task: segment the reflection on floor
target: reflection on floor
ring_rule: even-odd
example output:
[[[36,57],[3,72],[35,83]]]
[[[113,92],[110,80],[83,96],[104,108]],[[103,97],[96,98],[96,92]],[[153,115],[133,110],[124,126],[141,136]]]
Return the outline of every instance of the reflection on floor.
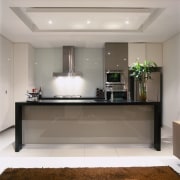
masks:
[[[172,133],[171,129],[166,127],[167,128],[162,128],[162,151],[157,151],[150,147],[146,145],[133,145],[111,144],[67,144],[53,145],[55,144],[47,145],[41,144],[35,145],[25,145],[20,152],[15,152],[14,149],[14,128],[11,128],[5,131],[0,133],[0,174],[6,167],[118,167],[141,166],[162,166],[166,165],[170,166],[174,169],[180,174],[180,160],[173,156],[172,147]]]

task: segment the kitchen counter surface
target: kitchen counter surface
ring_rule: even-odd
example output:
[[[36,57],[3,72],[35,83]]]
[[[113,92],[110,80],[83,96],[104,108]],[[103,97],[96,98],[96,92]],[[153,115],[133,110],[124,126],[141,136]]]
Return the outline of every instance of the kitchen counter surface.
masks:
[[[16,104],[27,105],[61,105],[59,104],[68,105],[86,105],[86,104],[91,105],[148,105],[159,104],[159,102],[149,101],[144,102],[140,101],[135,101],[119,100],[109,101],[111,100],[97,99],[85,99],[81,98],[83,99],[44,99],[37,101],[32,101],[16,102]]]

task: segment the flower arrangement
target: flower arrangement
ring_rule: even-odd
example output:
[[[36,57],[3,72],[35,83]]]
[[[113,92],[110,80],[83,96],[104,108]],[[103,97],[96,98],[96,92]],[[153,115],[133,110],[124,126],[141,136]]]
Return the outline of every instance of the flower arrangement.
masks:
[[[151,79],[151,73],[156,70],[154,69],[158,66],[157,65],[155,62],[146,60],[142,63],[141,63],[138,61],[137,61],[134,63],[133,64],[130,68],[130,72],[131,72],[130,76],[133,76],[139,83],[139,94],[140,100],[145,101],[146,101],[147,94],[146,89],[146,81],[149,79]]]
[[[138,61],[136,61],[130,68],[131,73],[132,71],[131,76],[132,76],[137,80],[140,82],[150,79],[151,79],[151,74],[154,70],[156,66],[157,68],[157,64],[154,62],[145,60],[143,63],[141,63]]]

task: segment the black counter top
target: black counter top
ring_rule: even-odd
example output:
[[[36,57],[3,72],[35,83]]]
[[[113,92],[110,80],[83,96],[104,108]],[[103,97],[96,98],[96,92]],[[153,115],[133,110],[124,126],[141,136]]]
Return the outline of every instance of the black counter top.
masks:
[[[140,101],[135,101],[119,100],[109,101],[111,100],[97,99],[87,99],[81,98],[79,99],[42,99],[38,101],[18,102],[16,102],[16,104],[27,105],[152,105],[160,103],[158,102],[148,101],[144,102]]]

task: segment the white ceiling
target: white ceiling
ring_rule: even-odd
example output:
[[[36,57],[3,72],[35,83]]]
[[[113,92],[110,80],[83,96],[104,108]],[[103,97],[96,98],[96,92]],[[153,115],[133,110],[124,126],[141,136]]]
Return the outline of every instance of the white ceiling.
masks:
[[[102,47],[105,42],[163,42],[180,32],[180,0],[101,0],[34,0],[0,0],[0,26],[0,33],[9,39],[14,42],[23,42],[32,44],[35,47],[59,47],[65,45],[72,45],[82,47]],[[50,19],[53,24],[47,24]]]
[[[66,7],[50,7],[46,8],[42,7],[34,7],[28,8],[12,7],[11,9],[15,12],[18,17],[28,26],[31,31],[36,32],[110,32],[114,31],[123,32],[135,31],[135,32],[139,31],[143,31],[151,22],[157,18],[159,14],[163,11],[163,9],[153,8],[123,8],[101,7],[100,8],[94,7],[77,7],[79,8],[73,7],[68,8]]]

